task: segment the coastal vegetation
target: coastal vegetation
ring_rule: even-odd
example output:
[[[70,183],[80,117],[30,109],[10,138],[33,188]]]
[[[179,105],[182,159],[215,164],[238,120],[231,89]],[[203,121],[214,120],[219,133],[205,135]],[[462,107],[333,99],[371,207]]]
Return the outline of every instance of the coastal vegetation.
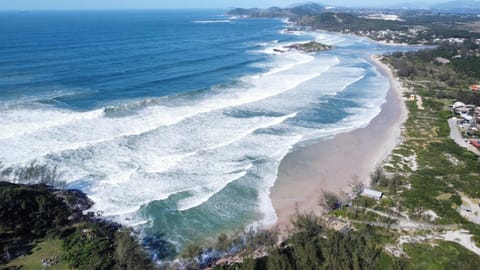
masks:
[[[75,190],[68,190],[53,188],[59,180],[57,171],[46,166],[34,164],[14,170],[5,167],[1,172],[2,180],[9,180],[13,179],[24,184],[15,184],[8,182],[0,181],[0,269],[42,269],[46,267],[50,269],[65,269],[70,268],[81,269],[154,269],[154,265],[143,248],[137,241],[132,232],[115,223],[96,218],[92,212],[85,216],[82,211],[86,210],[93,204],[84,194]]]
[[[222,235],[209,246],[193,248],[195,256],[186,264],[189,269],[195,269],[209,267],[220,270],[247,269],[353,269],[396,269],[403,262],[387,255],[376,241],[376,237],[370,226],[364,226],[358,230],[353,231],[348,229],[341,231],[333,230],[327,226],[322,218],[311,213],[298,213],[291,219],[291,227],[288,232],[288,238],[279,242],[279,236],[275,231],[267,230],[251,230],[230,236]],[[214,253],[224,254],[220,259],[207,260],[203,258]]]
[[[389,265],[393,265],[382,251],[380,247],[374,244],[374,240],[367,227],[357,231],[344,233],[327,229],[319,218],[312,214],[298,214],[292,221],[292,230],[288,239],[282,243],[279,247],[270,251],[268,256],[252,260],[244,264],[236,264],[219,266],[214,269],[308,269],[373,269],[382,267],[385,263]]]
[[[478,178],[477,173],[480,169],[480,164],[477,157],[472,153],[454,143],[449,137],[449,127],[446,120],[454,115],[447,106],[457,100],[465,102],[478,102],[480,95],[468,89],[469,84],[480,79],[480,77],[473,77],[458,68],[471,59],[478,62],[478,56],[466,59],[459,58],[457,64],[447,65],[437,65],[422,50],[421,52],[402,55],[395,54],[387,59],[396,68],[399,59],[412,66],[416,71],[405,79],[405,83],[410,86],[410,92],[405,94],[416,94],[422,97],[424,109],[419,109],[416,101],[407,101],[410,113],[409,119],[406,124],[405,136],[405,142],[395,150],[390,162],[387,162],[386,169],[390,171],[396,171],[407,176],[408,181],[411,185],[411,189],[405,189],[399,195],[403,206],[409,208],[413,213],[419,207],[427,207],[438,212],[439,218],[437,222],[447,223],[451,222],[464,224],[470,227],[451,205],[461,205],[459,191],[474,197],[479,197]],[[408,166],[404,160],[393,158],[401,154],[411,156],[416,156],[417,167]],[[451,78],[458,78],[454,83],[444,83],[440,77],[445,73],[451,74]],[[437,196],[447,193],[453,194],[448,200],[437,200]],[[429,53],[437,54],[445,49],[441,47]]]
[[[428,230],[390,232],[391,237],[403,240],[393,245],[400,248],[400,253],[408,256],[407,269],[421,269],[436,267],[447,269],[475,269],[479,264],[479,257],[462,246],[451,242],[436,240],[429,235],[461,230],[469,231],[475,244],[480,247],[479,226],[460,215],[459,210],[465,197],[479,198],[480,194],[478,187],[480,164],[477,156],[456,144],[449,136],[450,129],[447,120],[454,115],[448,106],[457,100],[478,105],[479,94],[468,89],[468,85],[480,79],[475,73],[465,72],[461,67],[471,61],[478,61],[476,54],[477,47],[467,43],[465,47],[458,45],[446,45],[430,50],[406,53],[395,53],[384,60],[396,71],[402,82],[409,89],[405,94],[406,98],[414,94],[417,98],[407,101],[409,116],[403,132],[403,141],[385,162],[383,168],[378,169],[372,176],[372,186],[386,194],[387,199],[372,204],[367,208],[376,209],[373,213],[377,220],[382,217],[378,214],[387,213],[401,218],[405,217],[430,225]],[[465,53],[447,65],[434,62],[435,57],[452,58],[451,50],[461,51]],[[424,258],[440,256],[442,260],[430,260]],[[468,255],[468,260],[459,258]],[[422,101],[422,105],[418,103],[418,96]],[[463,263],[459,265],[460,261],[473,263]],[[382,174],[378,170],[386,170]],[[447,80],[444,74],[449,74]]]
[[[453,33],[450,22],[460,19],[457,15],[437,16],[419,18],[413,14],[403,17],[404,22],[373,21],[350,14],[323,13],[316,15],[317,21],[311,16],[296,17],[296,22],[312,28],[346,32],[346,28],[354,28],[353,32],[378,31],[388,27],[400,31],[408,31],[409,25],[420,24],[429,31],[400,42],[431,44],[439,42],[440,47],[408,53],[395,53],[383,59],[396,73],[406,88],[405,97],[416,97],[406,102],[410,113],[402,132],[402,142],[381,166],[377,167],[371,174],[371,187],[386,194],[380,201],[356,195],[348,202],[343,202],[338,194],[326,193],[319,195],[319,204],[329,211],[327,215],[320,217],[306,213],[298,213],[292,220],[292,226],[279,245],[268,246],[263,253],[248,252],[243,249],[235,260],[220,261],[215,269],[469,269],[477,269],[480,264],[480,257],[470,245],[480,246],[480,226],[466,219],[458,212],[465,197],[480,198],[479,181],[480,163],[476,155],[457,145],[449,136],[450,130],[447,120],[454,115],[448,106],[457,100],[469,104],[480,105],[480,94],[470,91],[467,86],[480,81],[478,69],[479,49],[477,35],[464,30]],[[363,186],[352,184],[353,195],[360,194]],[[463,39],[450,42],[442,38],[460,37]],[[438,57],[449,60],[443,63],[436,61]],[[334,229],[331,223],[342,224]],[[327,258],[341,258],[338,262]],[[468,16],[460,20],[472,20]],[[449,234],[457,236],[448,238]],[[436,41],[440,36],[443,40]]]
[[[309,53],[312,52],[324,51],[332,49],[332,46],[324,44],[314,41],[309,41],[311,42],[304,43],[300,43],[291,45],[286,47],[286,48],[298,50]]]
[[[402,133],[403,141],[383,164],[370,173],[371,187],[386,194],[380,201],[358,195],[348,202],[341,201],[338,194],[326,192],[319,196],[319,204],[328,210],[328,214],[321,217],[306,213],[298,213],[293,219],[286,238],[277,245],[271,246],[260,256],[244,251],[242,262],[222,263],[215,269],[477,269],[480,264],[480,256],[469,250],[471,245],[480,246],[480,226],[468,220],[458,212],[465,197],[480,198],[479,179],[480,163],[477,156],[456,144],[449,136],[450,131],[447,121],[453,114],[448,106],[457,100],[476,103],[480,95],[468,89],[468,85],[480,78],[464,71],[460,68],[466,61],[478,61],[473,52],[478,48],[470,47],[469,54],[457,59],[457,63],[446,65],[435,63],[435,57],[452,57],[445,54],[450,48],[442,46],[432,50],[407,53],[396,53],[383,59],[396,72],[408,90],[404,96],[421,96],[422,104],[415,100],[406,101],[410,113]],[[359,194],[363,188],[353,178],[351,186],[354,194]],[[450,83],[442,78],[445,73],[457,79]],[[455,234],[457,238],[447,238],[447,234]],[[332,224],[341,224],[333,229]]]

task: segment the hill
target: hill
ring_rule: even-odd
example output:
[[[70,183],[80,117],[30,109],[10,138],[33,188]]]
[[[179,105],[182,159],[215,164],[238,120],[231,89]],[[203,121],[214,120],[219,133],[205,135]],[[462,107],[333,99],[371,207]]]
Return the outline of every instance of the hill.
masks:
[[[263,17],[298,17],[317,14],[322,12],[326,9],[323,5],[315,3],[307,3],[287,8],[272,7],[267,9],[263,9],[253,8],[249,9],[237,8],[232,10],[227,13],[227,15],[234,16]]]

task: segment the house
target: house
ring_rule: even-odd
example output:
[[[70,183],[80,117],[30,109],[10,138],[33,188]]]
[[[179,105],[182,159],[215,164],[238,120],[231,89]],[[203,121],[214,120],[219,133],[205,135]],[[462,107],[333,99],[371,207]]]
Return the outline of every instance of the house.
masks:
[[[465,114],[469,112],[469,109],[466,107],[459,107],[455,109],[454,108],[455,113],[460,114]]]
[[[382,198],[384,194],[382,192],[370,189],[364,189],[362,193],[360,194],[363,196],[371,198],[378,200],[382,199]]]
[[[476,84],[474,84],[469,87],[471,91],[479,91],[480,89],[480,85]]]
[[[469,115],[465,113],[462,113],[461,116],[462,117],[464,121],[469,123],[473,121],[473,116]]]
[[[415,101],[416,97],[415,95],[411,94],[409,97],[409,101]]]
[[[447,59],[442,57],[437,57],[436,59],[435,57],[435,62],[442,64],[446,64],[450,63],[450,60]]]
[[[454,112],[458,114],[464,114],[469,112],[468,106],[463,103],[458,101],[449,107],[452,107]]]
[[[461,102],[456,102],[450,107],[452,107],[454,112],[458,114],[467,113],[469,111],[465,104]]]
[[[463,103],[458,101],[453,104],[453,109],[460,108],[460,107],[464,107],[467,106]]]

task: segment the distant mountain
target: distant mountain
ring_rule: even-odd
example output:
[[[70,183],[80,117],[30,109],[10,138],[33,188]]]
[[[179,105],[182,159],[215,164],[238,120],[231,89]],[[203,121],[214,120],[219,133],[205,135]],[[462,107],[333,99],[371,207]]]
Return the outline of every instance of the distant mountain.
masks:
[[[387,6],[390,8],[397,8],[402,9],[400,8],[413,9],[427,9],[450,10],[458,10],[473,9],[480,10],[480,0],[454,0],[456,1],[451,1],[440,3],[434,3],[436,4],[421,2],[422,1],[416,2],[408,2]]]
[[[403,3],[387,6],[388,8],[401,9],[430,9],[431,7],[431,5],[427,3],[423,2],[407,2]]]
[[[480,11],[480,1],[464,0],[458,0],[454,1],[451,1],[443,3],[436,4],[431,6],[432,8],[437,9],[447,9],[451,10],[458,9],[479,9]]]
[[[311,3],[306,3],[301,5],[290,8],[290,11],[295,14],[300,15],[311,15],[320,13],[324,11],[324,6],[320,4],[309,2]]]
[[[247,9],[243,8],[236,8],[232,10],[231,10],[227,13],[228,15],[237,16],[252,16],[252,15],[257,13],[260,12],[260,9],[256,8]]]
[[[322,4],[311,1],[307,1],[303,2],[300,2],[292,4],[291,4],[285,8],[293,8],[306,5],[318,5],[322,6]]]
[[[325,7],[317,3],[310,2],[306,3],[287,8],[272,7],[267,9],[259,9],[255,8],[249,9],[237,8],[230,11],[226,14],[233,16],[238,16],[261,17],[287,17],[298,16],[313,15],[321,13],[325,11]]]
[[[349,9],[347,8],[325,6],[321,4],[313,2],[307,2],[299,4],[293,5],[286,8],[274,7],[263,9],[254,8],[250,9],[237,8],[230,11],[227,14],[234,16],[263,17],[301,17],[307,15],[317,15],[326,12],[330,12],[333,10],[338,10]],[[378,8],[395,9],[428,9],[444,11],[456,11],[463,13],[480,12],[480,0],[455,0],[447,2],[434,4],[422,1],[416,2],[407,2],[399,4],[390,5],[386,4],[378,4],[384,7],[378,7]]]

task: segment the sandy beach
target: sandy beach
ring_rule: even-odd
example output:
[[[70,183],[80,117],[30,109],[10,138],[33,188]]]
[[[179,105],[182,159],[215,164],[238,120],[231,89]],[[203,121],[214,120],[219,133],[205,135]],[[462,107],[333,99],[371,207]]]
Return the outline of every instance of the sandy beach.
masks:
[[[317,203],[322,190],[337,192],[341,190],[348,191],[350,182],[353,176],[357,176],[368,185],[370,174],[378,164],[382,162],[399,142],[401,137],[401,126],[407,117],[407,110],[402,94],[404,90],[388,66],[379,61],[377,57],[372,56],[371,61],[379,72],[390,79],[390,89],[387,94],[386,101],[381,107],[381,111],[366,127],[337,135],[333,138],[325,140],[291,152],[282,161],[279,168],[277,181],[271,191],[272,202],[278,217],[277,227],[281,229],[288,225],[292,214],[297,209],[301,212],[314,212],[320,215],[322,210]]]

